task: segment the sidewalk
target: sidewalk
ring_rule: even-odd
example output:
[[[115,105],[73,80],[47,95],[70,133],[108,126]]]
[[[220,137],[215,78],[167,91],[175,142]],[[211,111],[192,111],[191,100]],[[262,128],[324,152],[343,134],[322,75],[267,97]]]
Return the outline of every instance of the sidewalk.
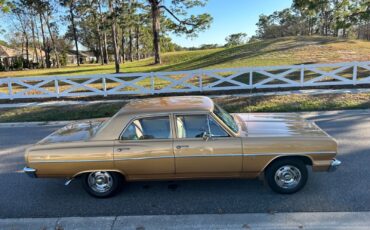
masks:
[[[129,216],[107,217],[79,217],[57,218],[12,219],[0,219],[0,229],[5,230],[38,229],[47,230],[51,229],[60,230],[78,229],[82,230],[89,229],[109,230],[128,229],[137,230],[168,229],[185,229],[189,230],[198,229],[228,229],[279,230],[301,229],[320,230],[342,230],[346,229],[355,230],[366,230],[370,229],[370,212],[314,212],[310,213],[283,213],[267,214],[261,213],[239,214],[219,214],[185,215],[143,216]]]

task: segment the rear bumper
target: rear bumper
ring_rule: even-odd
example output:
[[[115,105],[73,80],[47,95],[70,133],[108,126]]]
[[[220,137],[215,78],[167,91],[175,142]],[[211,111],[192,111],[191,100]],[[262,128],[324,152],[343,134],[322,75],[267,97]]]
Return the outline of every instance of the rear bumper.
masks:
[[[338,160],[334,158],[331,163],[328,170],[330,172],[336,171],[337,168],[341,165],[341,161]]]
[[[32,168],[26,167],[25,166],[23,170],[24,172],[25,173],[32,178],[37,178],[36,171],[37,170]]]

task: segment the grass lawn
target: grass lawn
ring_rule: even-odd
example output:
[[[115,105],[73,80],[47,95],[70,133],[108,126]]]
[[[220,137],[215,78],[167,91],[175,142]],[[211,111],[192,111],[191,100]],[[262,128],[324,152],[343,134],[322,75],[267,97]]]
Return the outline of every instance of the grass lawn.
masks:
[[[370,61],[370,41],[340,40],[335,38],[313,37],[289,37],[256,42],[232,48],[222,48],[206,50],[166,53],[162,55],[163,65],[153,65],[153,58],[121,64],[121,72],[146,72],[225,68],[255,66],[287,65],[307,63],[325,63],[359,61]],[[352,94],[317,95],[314,96],[304,95],[272,96],[243,98],[231,97],[219,98],[215,100],[231,112],[289,112],[323,110],[356,109],[370,108],[370,94],[366,93]],[[4,109],[0,109],[0,122],[39,121],[71,120],[104,117],[111,116],[122,107],[123,103],[105,103],[89,105],[77,105],[61,107],[39,107]],[[85,64],[80,67],[70,66],[58,69],[27,70],[23,71],[0,72],[0,77],[48,76],[63,75],[76,75],[93,74],[114,73],[114,65]],[[0,92],[7,89],[7,85],[0,86]],[[361,75],[368,76],[370,71],[366,71]],[[108,83],[109,87],[113,87],[113,83]],[[22,90],[22,86],[13,90]],[[143,81],[143,85],[149,83]],[[66,85],[60,87],[70,87]]]
[[[209,69],[254,66],[289,65],[307,63],[322,63],[356,61],[370,61],[370,42],[357,40],[341,40],[336,38],[326,37],[289,37],[285,38],[273,39],[250,43],[245,45],[232,48],[223,48],[194,51],[189,51],[166,53],[162,55],[163,65],[153,65],[153,58],[122,64],[121,67],[122,72],[143,72],[170,71],[200,69]],[[77,75],[114,73],[114,65],[85,64],[80,67],[74,66],[69,66],[58,69],[46,69],[4,72],[0,72],[0,77],[44,76],[45,77],[59,75]],[[155,78],[155,89],[159,90],[164,88],[170,84],[170,82],[159,78]],[[27,87],[17,84],[13,84],[12,92],[15,94],[23,91]],[[359,68],[358,75],[358,79],[369,76],[370,70]],[[102,90],[102,83],[100,79],[87,85],[90,87]],[[150,89],[151,82],[149,78],[140,81],[136,84]],[[71,88],[70,84],[61,81],[59,85],[61,93]],[[298,70],[286,76],[292,80],[296,80],[300,78],[300,71]],[[208,77],[203,77],[203,87],[217,80],[216,78]],[[42,87],[51,92],[55,92],[54,82],[50,82]],[[305,81],[320,75],[316,73],[306,71],[305,76]],[[7,84],[0,84],[0,93],[8,94],[9,90]],[[249,77],[242,75],[233,79],[247,84]],[[120,84],[113,81],[107,80],[107,91]],[[267,77],[256,73],[253,76],[254,82],[261,81]],[[352,77],[352,70],[348,68],[347,72],[339,74],[343,77]],[[189,83],[196,85],[198,84],[198,78],[189,79]],[[43,92],[36,90],[31,90],[26,94],[39,94]],[[128,86],[121,89],[123,91],[135,90],[135,88]],[[86,91],[86,89],[81,87],[73,91],[80,92]],[[232,73],[219,73],[223,76],[227,76]],[[182,77],[181,75],[175,75],[170,78],[177,78]],[[268,83],[273,84],[280,82],[277,80]],[[332,69],[325,69],[326,72]],[[138,77],[134,77],[130,80],[133,80]],[[78,80],[82,82],[85,80]]]
[[[343,94],[321,95],[292,95],[247,97],[227,97],[217,98],[214,100],[230,112],[292,112],[307,111],[330,110],[355,109],[366,109],[370,108],[370,93],[359,93],[357,94]],[[71,120],[95,118],[105,117],[109,117],[116,113],[125,103],[119,102],[117,103],[101,103],[86,105],[78,105],[55,107],[55,106],[19,108],[5,109],[0,109],[0,122],[16,122],[39,121],[48,121]]]
[[[226,68],[252,66],[290,65],[294,64],[311,63],[326,63],[337,62],[366,61],[370,61],[370,42],[357,40],[341,40],[336,38],[326,37],[289,37],[285,38],[273,39],[250,43],[245,45],[231,48],[223,48],[194,51],[187,51],[168,53],[162,55],[163,65],[153,65],[153,58],[121,64],[121,71],[125,73],[138,72],[173,71],[181,70],[204,69]],[[99,64],[85,64],[79,67],[75,66],[69,66],[61,68],[0,72],[0,77],[48,76],[63,75],[78,75],[93,74],[114,73],[114,68],[113,64],[103,66]]]

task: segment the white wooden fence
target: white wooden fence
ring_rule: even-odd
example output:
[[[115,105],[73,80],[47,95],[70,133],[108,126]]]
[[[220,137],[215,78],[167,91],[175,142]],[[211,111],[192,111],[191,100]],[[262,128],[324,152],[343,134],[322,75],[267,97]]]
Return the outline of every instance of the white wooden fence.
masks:
[[[199,70],[172,72],[135,73],[123,74],[109,74],[74,76],[56,76],[9,78],[0,78],[0,99],[36,98],[96,96],[121,95],[136,95],[190,92],[216,91],[258,89],[265,88],[273,89],[280,88],[325,86],[370,84],[370,61],[366,62],[361,62],[284,66],[253,67],[209,70]]]

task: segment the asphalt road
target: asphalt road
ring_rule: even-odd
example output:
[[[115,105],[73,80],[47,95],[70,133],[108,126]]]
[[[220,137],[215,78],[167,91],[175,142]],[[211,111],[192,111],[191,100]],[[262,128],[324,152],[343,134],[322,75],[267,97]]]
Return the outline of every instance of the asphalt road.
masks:
[[[330,211],[335,212],[370,211],[370,114],[366,112],[345,112],[334,115],[323,115],[313,118],[319,126],[333,136],[339,141],[340,149],[338,158],[343,162],[341,168],[333,173],[311,173],[307,185],[301,192],[291,195],[281,195],[274,193],[266,186],[258,180],[204,180],[192,181],[136,182],[127,184],[121,193],[110,199],[96,199],[86,194],[77,180],[68,187],[64,186],[64,180],[56,179],[33,179],[20,172],[24,166],[23,154],[24,148],[42,138],[58,128],[57,126],[23,127],[10,128],[0,127],[0,218],[39,217],[96,216],[137,215],[221,213],[278,212],[293,212]]]

